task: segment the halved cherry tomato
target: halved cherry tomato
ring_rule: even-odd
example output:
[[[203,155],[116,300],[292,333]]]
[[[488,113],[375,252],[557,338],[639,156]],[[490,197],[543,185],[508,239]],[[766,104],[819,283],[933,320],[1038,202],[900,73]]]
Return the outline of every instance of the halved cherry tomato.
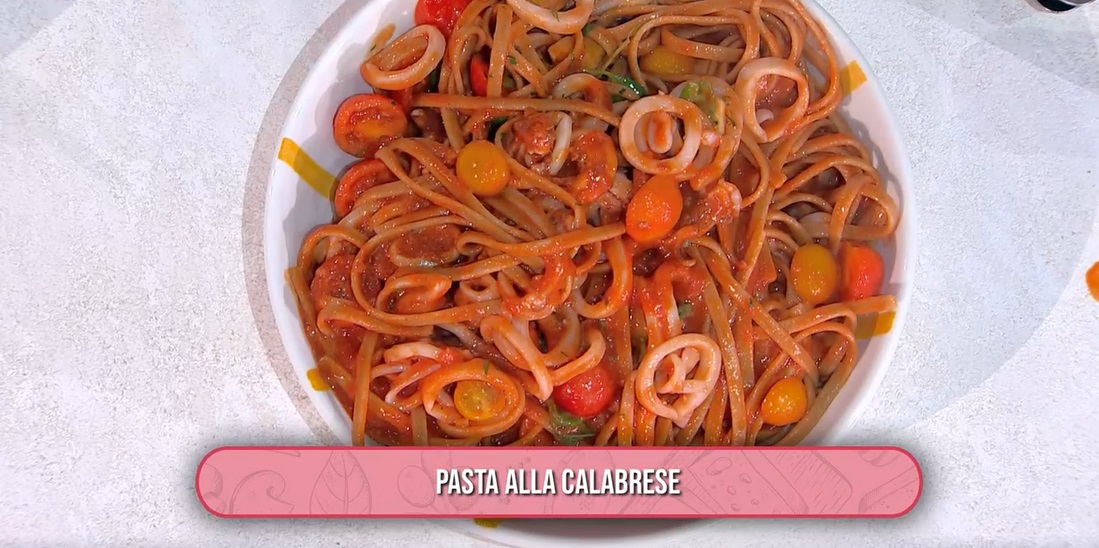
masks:
[[[485,382],[477,380],[463,380],[456,383],[453,398],[455,407],[462,416],[473,421],[486,421],[502,413],[507,403],[506,399],[491,385]]]
[[[391,173],[384,163],[376,159],[367,159],[354,164],[348,169],[341,178],[334,194],[334,205],[337,215],[341,218],[349,214],[354,207],[355,202],[362,193],[377,185],[395,181],[396,177]]]
[[[409,121],[396,101],[382,95],[374,94],[358,94],[350,97],[341,104],[336,113],[333,124],[333,136],[340,149],[349,154],[360,157],[370,157],[388,141],[403,136]]]
[[[683,207],[683,198],[676,180],[672,177],[656,175],[643,184],[628,204],[626,214],[626,227],[628,235],[637,242],[648,243],[660,240],[674,228],[682,213]]]
[[[559,408],[581,418],[591,418],[603,411],[609,406],[615,395],[615,386],[610,372],[605,363],[602,362],[593,368],[556,387],[553,393],[554,401]]]
[[[463,10],[467,7],[471,0],[419,0],[414,11],[414,20],[416,25],[429,24],[436,27],[447,36],[452,32]]]
[[[488,63],[479,55],[474,55],[471,60],[470,67],[470,84],[475,94],[482,97],[487,96],[487,84]]]
[[[323,308],[333,299],[354,300],[351,283],[351,272],[354,255],[348,254],[340,254],[329,258],[316,268],[315,274],[310,286],[310,291],[314,304],[318,311]]]
[[[767,393],[761,405],[760,417],[765,423],[775,426],[783,426],[797,422],[803,418],[807,410],[807,394],[801,378],[787,378],[777,382]]]
[[[880,292],[884,276],[884,266],[882,257],[871,248],[861,245],[847,243],[842,246],[841,253],[843,268],[843,282],[841,292],[841,298],[845,301],[852,301],[870,297],[876,295]]]

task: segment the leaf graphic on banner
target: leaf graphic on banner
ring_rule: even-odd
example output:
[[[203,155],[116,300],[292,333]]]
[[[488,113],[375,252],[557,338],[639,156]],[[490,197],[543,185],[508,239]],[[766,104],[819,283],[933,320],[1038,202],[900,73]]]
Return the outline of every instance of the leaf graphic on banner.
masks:
[[[429,477],[422,469],[416,466],[406,466],[398,475],[397,481],[400,494],[408,503],[418,508],[425,508],[431,505],[435,499],[434,488]]]
[[[273,449],[269,452],[280,454],[292,456],[297,457],[301,457],[301,452],[298,450],[281,450]]]
[[[229,505],[229,514],[266,515],[283,515],[290,514],[295,506],[279,499],[285,489],[286,483],[283,477],[279,473],[269,470],[263,470],[251,474],[242,479],[235,489]]]
[[[858,510],[860,514],[886,515],[897,514],[914,504],[919,494],[919,476],[915,469],[909,468],[902,470],[894,477],[865,494],[859,501]]]
[[[205,464],[202,469],[199,479],[200,496],[209,509],[217,513],[224,513],[226,505],[224,501],[220,498],[223,486],[223,479],[217,468],[209,464]]]
[[[357,460],[346,451],[333,451],[318,476],[310,500],[311,512],[317,514],[332,514],[355,515],[367,514],[371,506],[371,493],[369,484],[365,474]]]

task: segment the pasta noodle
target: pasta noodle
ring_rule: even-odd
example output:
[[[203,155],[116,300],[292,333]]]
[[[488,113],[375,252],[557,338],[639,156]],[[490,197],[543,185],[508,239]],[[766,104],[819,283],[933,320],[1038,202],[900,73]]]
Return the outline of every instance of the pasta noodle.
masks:
[[[417,26],[392,40],[387,33],[361,66],[361,76],[376,91],[348,97],[334,117],[333,135],[339,148],[359,158],[342,176],[333,197],[336,218],[308,235],[288,277],[321,374],[351,418],[353,443],[420,445],[794,445],[805,438],[837,396],[857,362],[856,324],[864,317],[891,312],[897,303],[883,291],[884,263],[876,246],[889,243],[900,214],[867,150],[839,114],[839,70],[827,34],[797,0],[451,0],[416,7]]]

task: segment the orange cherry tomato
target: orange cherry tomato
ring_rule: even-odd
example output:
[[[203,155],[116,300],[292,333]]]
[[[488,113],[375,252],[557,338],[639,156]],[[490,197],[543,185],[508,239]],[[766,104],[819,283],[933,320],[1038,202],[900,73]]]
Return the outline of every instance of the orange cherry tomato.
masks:
[[[795,291],[802,301],[812,306],[822,303],[833,297],[838,284],[838,267],[835,259],[831,252],[822,245],[811,243],[798,248],[791,261],[790,276]]]
[[[786,378],[776,383],[767,393],[761,405],[760,415],[763,422],[775,426],[783,426],[797,422],[803,418],[807,410],[807,394],[801,378]]]
[[[341,218],[349,214],[354,207],[356,201],[361,194],[373,187],[381,184],[395,181],[396,177],[391,173],[384,163],[376,159],[367,159],[354,164],[344,173],[337,186],[334,196],[334,204],[337,215]]]
[[[507,402],[505,398],[491,385],[485,382],[476,380],[462,380],[455,384],[453,399],[455,407],[462,416],[473,421],[486,421],[503,413]]]
[[[884,265],[882,257],[870,247],[847,243],[842,246],[841,253],[843,264],[843,283],[841,291],[841,298],[845,301],[852,301],[870,297],[876,295],[880,292],[884,277]]]
[[[396,101],[383,95],[375,94],[360,94],[349,97],[341,104],[336,113],[333,124],[333,136],[340,149],[349,154],[360,157],[370,157],[388,141],[401,137],[408,127],[408,119]]]
[[[487,96],[488,63],[479,55],[474,55],[471,60],[470,67],[470,82],[472,89],[477,96]]]
[[[642,243],[651,243],[659,240],[668,234],[676,225],[682,213],[683,207],[683,199],[678,184],[674,178],[659,175],[653,177],[643,184],[631,200],[626,210],[626,227],[628,235],[636,241]]]
[[[427,24],[435,26],[445,35],[449,36],[456,24],[463,10],[467,7],[471,0],[419,0],[414,11],[414,20],[416,25]]]
[[[580,418],[591,418],[603,411],[608,407],[615,396],[615,386],[610,372],[605,363],[601,363],[593,368],[556,387],[553,392],[553,399],[557,407]]]
[[[329,258],[317,267],[309,289],[315,306],[318,311],[323,308],[333,299],[354,300],[351,283],[351,272],[354,255],[350,254],[340,254]]]
[[[464,146],[458,155],[455,169],[457,177],[475,194],[482,196],[495,196],[504,191],[511,178],[510,168],[507,162],[507,156],[501,149],[492,143],[482,140],[475,140]]]

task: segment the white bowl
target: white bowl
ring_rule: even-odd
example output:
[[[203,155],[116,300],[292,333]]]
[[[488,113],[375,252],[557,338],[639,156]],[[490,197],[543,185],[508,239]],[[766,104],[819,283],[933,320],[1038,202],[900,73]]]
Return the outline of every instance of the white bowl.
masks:
[[[836,22],[811,0],[803,0],[829,33],[842,67],[855,61],[865,74],[867,81],[845,98],[841,109],[853,128],[870,147],[891,195],[901,204],[902,216],[892,246],[884,250],[887,289],[897,297],[898,307],[891,332],[861,344],[860,356],[852,377],[806,441],[810,446],[840,442],[878,387],[894,354],[909,306],[916,249],[910,166],[896,125],[879,84],[861,54]],[[306,375],[315,363],[304,337],[294,299],[284,279],[285,270],[294,264],[300,246],[308,231],[331,220],[331,204],[303,182],[294,171],[275,157],[272,164],[264,211],[264,264],[273,315],[295,373],[324,421],[340,440],[350,444],[350,421],[331,393],[312,390]],[[359,66],[376,31],[389,23],[395,24],[399,33],[411,27],[414,0],[374,0],[366,4],[336,36],[306,78],[290,110],[279,140],[290,138],[330,173],[337,174],[356,158],[343,154],[332,139],[331,124],[336,108],[347,96],[371,90],[359,76]],[[651,540],[682,527],[667,521],[647,532],[652,523],[600,523],[598,527],[565,528],[547,522],[521,521],[506,522],[497,529],[486,529],[463,520],[448,523],[480,538],[509,544],[548,541],[555,529],[568,536],[570,545],[589,540],[616,538],[636,543],[640,525],[642,536]]]

